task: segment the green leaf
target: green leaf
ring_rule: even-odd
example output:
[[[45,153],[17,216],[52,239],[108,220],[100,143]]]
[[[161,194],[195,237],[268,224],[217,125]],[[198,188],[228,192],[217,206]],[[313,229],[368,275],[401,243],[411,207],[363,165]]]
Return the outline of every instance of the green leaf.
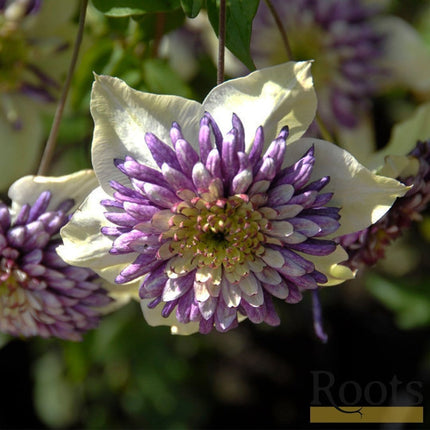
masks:
[[[250,45],[253,19],[257,11],[259,0],[226,0],[226,47],[235,55],[251,70],[255,70],[255,66],[250,53]],[[218,36],[219,6],[219,0],[207,0],[207,9],[210,22]]]
[[[199,13],[201,9],[203,4],[203,0],[181,0],[181,5],[184,12],[189,18],[195,18]]]
[[[162,12],[168,12],[180,8],[180,0],[93,0],[93,4],[96,8],[107,16],[116,17],[126,17],[136,15],[142,15],[147,13]]]
[[[38,415],[46,425],[51,428],[69,428],[75,421],[75,411],[80,409],[82,400],[79,396],[79,390],[77,386],[73,386],[65,377],[64,364],[58,354],[54,351],[50,351],[39,358],[34,365],[34,376],[35,380],[34,393],[34,404]]]
[[[0,349],[4,347],[3,346],[7,345],[10,340],[12,340],[12,337],[6,334],[2,333],[0,333]]]
[[[147,13],[147,14],[136,16],[132,18],[139,23],[140,34],[141,40],[148,41],[152,40],[156,38],[159,31],[159,24],[158,19],[161,17],[155,13]],[[185,17],[184,13],[181,9],[177,9],[169,13],[167,13],[162,17],[162,21],[163,33],[165,34],[179,27],[183,24]]]
[[[402,284],[401,282],[389,280],[374,274],[366,276],[366,288],[389,309],[395,313],[396,321],[400,328],[407,329],[426,326],[430,325],[430,292],[428,289],[426,279],[423,286],[418,285]]]
[[[149,59],[143,63],[143,71],[144,79],[149,91],[160,94],[175,94],[183,97],[190,98],[192,97],[192,93],[190,89],[174,71],[170,67],[166,61],[159,59]]]

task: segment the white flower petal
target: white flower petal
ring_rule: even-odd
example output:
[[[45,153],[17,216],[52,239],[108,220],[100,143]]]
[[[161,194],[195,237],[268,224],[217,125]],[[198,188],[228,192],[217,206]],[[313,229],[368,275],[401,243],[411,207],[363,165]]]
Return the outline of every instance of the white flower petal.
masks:
[[[373,154],[367,159],[365,164],[371,169],[379,169],[384,163],[386,156],[393,155],[397,155],[402,156],[407,154],[413,149],[414,149],[418,140],[426,140],[430,139],[430,103],[425,103],[416,109],[409,118],[397,124],[393,127],[392,134],[389,143],[381,150]]]
[[[93,86],[91,102],[91,110],[95,123],[94,136],[92,150],[93,166],[100,183],[107,193],[112,193],[108,182],[113,179],[125,184],[129,181],[120,171],[114,168],[113,163],[114,158],[123,158],[128,155],[154,168],[158,168],[153,160],[150,152],[145,143],[145,134],[150,131],[167,144],[171,143],[169,133],[173,120],[181,125],[185,137],[190,143],[197,145],[199,121],[204,112],[202,106],[197,102],[176,96],[151,94],[138,91],[131,88],[119,79],[107,76],[96,76]]]
[[[404,155],[403,156],[397,155],[389,155],[385,157],[384,166],[378,170],[378,174],[389,177],[394,178],[406,178],[409,176],[416,176],[419,170],[420,165],[420,161],[416,158]]]
[[[14,183],[9,189],[8,195],[12,202],[12,212],[17,213],[22,205],[27,204],[33,204],[43,191],[50,191],[52,195],[48,210],[53,210],[63,201],[70,198],[75,201],[75,205],[72,210],[76,209],[88,195],[93,190],[97,187],[97,180],[92,170],[83,170],[72,174],[58,177],[32,176],[25,176]]]
[[[316,99],[310,72],[311,62],[290,62],[253,72],[245,77],[234,79],[223,83],[212,90],[203,102],[203,107],[215,118],[223,134],[227,133],[231,128],[231,120],[233,112],[242,120],[245,130],[245,137],[247,149],[254,139],[256,129],[260,125],[264,127],[266,148],[280,131],[282,127],[288,125],[290,131],[289,142],[301,137],[315,117]]]
[[[105,218],[103,213],[104,209],[100,204],[101,200],[109,197],[99,186],[91,193],[82,205],[74,214],[68,224],[61,229],[61,235],[64,244],[57,247],[57,252],[63,260],[73,265],[84,267],[89,267],[105,279],[112,283],[121,271],[133,261],[138,254],[134,253],[122,255],[111,255],[109,252],[112,246],[112,239],[102,234],[100,230],[104,226],[112,225]]]
[[[165,318],[160,314],[165,303],[161,303],[153,309],[148,308],[147,304],[153,300],[141,300],[141,306],[144,317],[147,322],[150,326],[170,326],[171,332],[173,334],[187,335],[192,334],[198,332],[199,328],[199,323],[191,322],[187,324],[179,323],[175,316],[175,311],[167,318]]]
[[[315,265],[315,269],[326,275],[328,279],[328,283],[321,284],[323,287],[336,285],[342,283],[347,280],[354,278],[354,272],[344,265],[340,264],[348,259],[348,255],[344,249],[340,246],[337,246],[336,250],[332,253],[326,256],[312,256],[311,260]],[[310,259],[308,255],[302,254],[306,258]]]
[[[102,285],[105,289],[109,291],[109,295],[114,301],[107,305],[101,308],[96,309],[102,314],[107,314],[113,312],[127,304],[131,300],[140,301],[139,292],[139,288],[141,281],[121,285],[104,282]]]
[[[287,146],[286,159],[293,159],[302,156],[305,151],[313,145],[315,146],[315,165],[310,180],[317,180],[324,176],[330,176],[330,182],[323,190],[323,192],[333,192],[334,196],[327,206],[341,207],[340,227],[332,236],[339,236],[361,230],[380,219],[389,209],[397,197],[401,197],[406,193],[408,188],[396,180],[375,174],[362,165],[349,153],[331,143],[321,140],[309,138],[303,138]]]

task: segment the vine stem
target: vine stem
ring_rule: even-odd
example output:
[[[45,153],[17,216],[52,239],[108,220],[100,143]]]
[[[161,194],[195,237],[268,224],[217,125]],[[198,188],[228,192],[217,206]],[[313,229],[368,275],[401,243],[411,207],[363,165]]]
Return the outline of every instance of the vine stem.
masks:
[[[293,55],[287,34],[280,18],[272,4],[270,0],[265,0],[265,2],[271,13],[274,19],[280,33],[287,55],[288,62],[293,60]]]
[[[53,157],[58,135],[59,129],[63,114],[64,109],[78,57],[83,35],[88,0],[81,0],[81,4],[78,30],[75,41],[71,60],[64,85],[62,91],[56,110],[50,132],[44,150],[37,173],[37,175],[47,175],[50,163]]]
[[[166,21],[166,14],[164,13],[157,13],[156,18],[156,26],[154,43],[152,49],[152,58],[157,58],[161,40],[163,35]]]
[[[225,45],[226,23],[226,0],[220,0],[219,16],[218,47],[218,56],[217,79],[217,85],[221,84],[224,80],[225,56]]]
[[[280,33],[287,56],[287,61],[293,61],[294,57],[292,51],[291,46],[288,39],[287,33],[277,12],[270,0],[264,0],[273,17]],[[317,112],[315,119],[317,125],[323,139],[327,140],[331,142],[335,142],[334,137],[330,133],[328,129],[324,124],[318,113]]]

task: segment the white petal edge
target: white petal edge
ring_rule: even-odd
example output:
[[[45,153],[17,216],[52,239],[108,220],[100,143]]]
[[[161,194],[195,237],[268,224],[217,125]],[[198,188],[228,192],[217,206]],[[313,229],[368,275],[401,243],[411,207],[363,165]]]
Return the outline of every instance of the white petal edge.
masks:
[[[113,160],[129,155],[143,163],[158,169],[145,142],[145,134],[150,131],[167,144],[170,144],[169,132],[173,121],[178,122],[182,128],[185,138],[192,144],[197,145],[199,121],[204,112],[200,103],[177,96],[163,95],[157,95],[138,91],[133,89],[120,79],[96,74],[91,97],[91,111],[95,124],[92,152],[92,163],[100,184],[108,194],[113,194],[108,181],[115,180],[126,185],[129,181],[119,170],[114,167]]]
[[[92,190],[97,187],[97,180],[92,170],[83,170],[72,174],[57,177],[41,176],[34,176],[32,175],[26,176],[14,182],[9,189],[8,195],[12,202],[12,211],[16,214],[24,204],[28,204],[32,205],[43,191],[49,191],[53,194],[47,210],[53,210],[63,201],[70,198],[74,200],[75,204],[72,210],[76,209],[84,200]]]
[[[233,79],[225,82],[214,88],[208,95],[203,103],[204,108],[212,115],[220,127],[222,133],[226,134],[232,127],[231,123],[232,113],[238,115],[244,126],[247,151],[253,140],[257,127],[264,126],[266,148],[280,131],[282,127],[288,125],[290,130],[289,141],[295,140],[302,136],[314,119],[317,103],[310,70],[311,61],[304,62],[290,62],[279,65],[258,70],[244,77]]]
[[[161,314],[162,309],[165,304],[164,302],[160,303],[160,304],[151,310],[147,305],[153,300],[141,300],[141,306],[144,317],[147,323],[151,326],[170,326],[171,334],[188,335],[196,333],[199,331],[199,324],[195,322],[192,322],[185,324],[178,322],[175,315],[175,311],[172,312],[168,318],[164,318]]]
[[[104,315],[115,311],[126,305],[130,300],[141,301],[138,293],[139,289],[139,283],[132,283],[124,285],[113,285],[105,280],[101,286],[106,289],[109,293],[108,295],[114,300],[107,305],[97,309],[100,313]]]
[[[381,150],[371,155],[366,162],[366,166],[372,169],[379,169],[384,163],[385,157],[391,155],[407,155],[410,151],[414,149],[418,140],[424,141],[430,139],[430,103],[425,103],[417,108],[407,119],[398,123],[393,127],[391,136],[388,144]]]
[[[316,180],[326,176],[330,176],[330,182],[321,192],[333,192],[334,196],[327,206],[340,207],[341,220],[339,229],[331,237],[343,235],[361,230],[378,221],[389,209],[397,198],[403,196],[409,189],[396,180],[375,174],[358,162],[351,154],[331,143],[318,139],[304,138],[287,145],[286,159],[289,163],[300,158],[313,144],[315,148],[315,164],[310,181]]]
[[[327,283],[319,284],[323,287],[332,286],[337,285],[355,277],[355,273],[345,266],[340,264],[348,259],[348,255],[344,249],[339,245],[334,252],[326,256],[310,256],[306,254],[302,254],[303,257],[311,261],[315,264],[315,269],[326,275],[328,280]]]
[[[112,226],[112,224],[104,218],[104,207],[100,205],[100,201],[109,197],[99,186],[91,193],[81,206],[76,211],[69,222],[61,229],[60,233],[64,243],[57,248],[57,252],[63,260],[70,264],[77,266],[90,268],[113,285],[116,277],[125,267],[134,261],[138,254],[134,253],[116,256],[109,254],[112,244],[112,239],[102,234],[100,229],[104,226]],[[122,288],[127,290],[127,286],[118,285],[118,289],[115,285],[112,287],[118,291]]]

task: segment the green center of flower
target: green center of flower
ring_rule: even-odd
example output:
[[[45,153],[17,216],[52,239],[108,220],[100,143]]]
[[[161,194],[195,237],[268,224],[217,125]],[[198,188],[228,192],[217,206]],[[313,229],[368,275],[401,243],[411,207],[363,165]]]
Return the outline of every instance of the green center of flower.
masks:
[[[238,280],[245,274],[239,268],[243,266],[245,262],[254,261],[256,257],[264,252],[263,242],[265,237],[263,232],[269,222],[255,209],[246,196],[236,195],[228,198],[221,198],[211,203],[199,197],[189,202],[183,202],[174,209],[175,214],[169,220],[170,229],[161,235],[163,239],[170,239],[160,249],[159,253],[161,257],[175,255],[180,258],[177,267],[183,269],[184,258],[187,262],[186,270],[206,268],[217,269],[223,268],[227,274],[237,272]],[[176,272],[174,264],[172,269]]]

